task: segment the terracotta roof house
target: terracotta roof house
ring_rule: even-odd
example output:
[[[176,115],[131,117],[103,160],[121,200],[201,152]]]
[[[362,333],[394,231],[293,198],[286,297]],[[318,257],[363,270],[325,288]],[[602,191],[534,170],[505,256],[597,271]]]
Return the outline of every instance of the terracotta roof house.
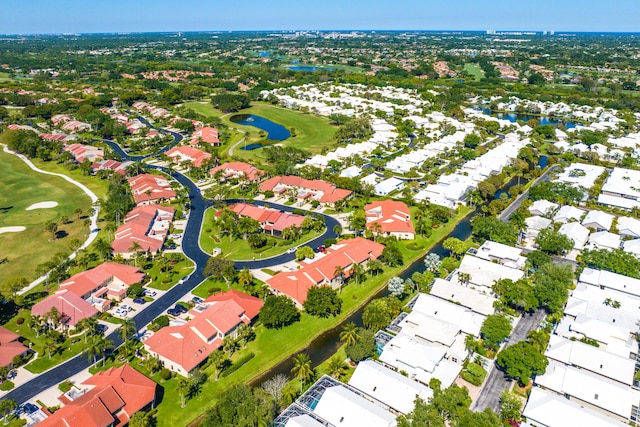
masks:
[[[329,285],[333,287],[340,286],[342,281],[336,274],[336,267],[340,267],[344,270],[343,278],[350,277],[353,264],[359,264],[366,267],[367,261],[378,258],[382,253],[385,245],[360,237],[339,242],[327,249],[325,254],[318,254],[315,259],[301,265],[299,269],[292,271],[282,271],[266,281],[269,286],[278,294],[288,295],[300,308],[306,299],[308,290],[314,286]]]
[[[189,161],[196,167],[201,167],[205,161],[211,159],[211,154],[201,150],[188,146],[177,146],[164,153],[174,161],[180,164]]]
[[[275,209],[271,209],[243,203],[239,203],[228,207],[233,211],[242,217],[249,217],[259,222],[264,232],[268,232],[272,235],[281,235],[282,231],[287,228],[293,226],[300,227],[306,217],[299,215],[285,212],[281,212]]]
[[[249,324],[259,310],[258,302],[253,300],[248,296],[239,296],[240,292],[209,298],[206,303],[197,306],[189,312],[194,317],[184,325],[164,327],[147,339],[144,343],[145,349],[162,361],[165,367],[182,375],[187,376],[195,368],[204,362],[212,352],[221,347],[224,337],[237,335],[237,328],[242,324]]]
[[[231,300],[235,301],[239,305],[245,310],[245,314],[252,322],[258,315],[260,310],[264,304],[264,303],[261,299],[233,289],[231,290],[213,295],[204,300],[205,303],[210,303]]]
[[[123,225],[118,228],[115,233],[115,240],[110,244],[115,253],[122,254],[125,258],[133,255],[132,248],[136,242],[139,246],[139,251],[157,253],[162,247],[175,212],[175,208],[155,205],[142,205],[135,208],[125,216]]]
[[[125,297],[128,287],[136,283],[140,283],[144,280],[145,276],[137,267],[110,262],[105,262],[92,269],[77,274],[68,279],[60,284],[60,288],[68,290],[86,300],[91,297],[98,299],[108,296],[108,297],[121,299]],[[103,306],[100,303],[100,307],[95,307],[100,310]]]
[[[57,126],[62,123],[72,120],[71,116],[67,114],[58,114],[51,117],[51,120],[54,125]]]
[[[70,120],[65,123],[61,126],[61,130],[62,129],[69,132],[73,132],[90,131],[91,129],[91,125],[87,123],[82,122],[75,120]]]
[[[68,136],[65,134],[57,133],[53,134],[45,133],[41,133],[40,136],[43,140],[52,141],[64,142],[67,141]]]
[[[309,180],[295,176],[277,176],[264,181],[260,186],[260,191],[272,191],[277,194],[284,194],[290,189],[297,191],[297,198],[301,200],[315,200],[327,205],[331,205],[352,195],[352,191],[338,188],[334,184],[320,180]]]
[[[97,147],[81,144],[75,143],[64,146],[63,150],[69,152],[74,158],[78,163],[82,163],[84,160],[88,160],[92,162],[101,161],[104,157],[104,153],[102,149]]]
[[[171,200],[176,197],[176,193],[171,188],[170,182],[164,177],[159,175],[145,174],[141,174],[130,178],[128,180],[135,201],[138,205],[155,203],[167,200]]]
[[[21,336],[1,326],[0,327],[0,366],[5,367],[12,367],[13,359],[17,356],[25,355],[30,350],[18,340]]]
[[[415,233],[411,218],[410,210],[405,203],[397,201],[387,200],[382,200],[366,205],[364,209],[366,214],[367,228],[377,234],[382,234],[386,236],[393,236],[399,239],[407,239],[411,240],[415,238]]]
[[[262,170],[258,169],[254,166],[243,162],[227,162],[210,170],[210,176],[215,176],[219,171],[223,171],[223,180],[234,179],[244,176],[244,179],[252,182],[255,181],[259,181],[266,173]]]
[[[82,319],[94,316],[99,312],[95,308],[79,296],[67,289],[60,289],[48,297],[34,305],[31,310],[31,314],[45,317],[51,310],[54,306],[63,316],[63,324],[74,326]]]
[[[103,427],[122,426],[127,424],[132,416],[138,411],[152,409],[155,404],[156,392],[156,383],[128,365],[124,365],[118,368],[113,368],[100,372],[84,381],[82,385],[87,386],[82,394],[75,391],[66,393],[58,399],[66,405],[38,424],[43,427]]]
[[[219,134],[218,129],[214,127],[203,127],[198,129],[193,133],[192,138],[190,143],[193,145],[197,144],[198,142],[202,142],[218,146],[220,145]]]
[[[92,168],[93,172],[101,170],[108,170],[116,172],[123,176],[127,173],[126,169],[134,162],[131,161],[121,162],[114,160],[107,159],[109,160],[103,160],[93,163]]]

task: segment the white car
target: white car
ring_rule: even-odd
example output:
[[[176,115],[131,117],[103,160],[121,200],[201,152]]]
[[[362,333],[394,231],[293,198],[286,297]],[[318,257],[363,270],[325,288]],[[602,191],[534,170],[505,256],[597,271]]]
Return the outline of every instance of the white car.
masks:
[[[296,248],[290,248],[285,252],[288,254],[292,254],[296,252]]]

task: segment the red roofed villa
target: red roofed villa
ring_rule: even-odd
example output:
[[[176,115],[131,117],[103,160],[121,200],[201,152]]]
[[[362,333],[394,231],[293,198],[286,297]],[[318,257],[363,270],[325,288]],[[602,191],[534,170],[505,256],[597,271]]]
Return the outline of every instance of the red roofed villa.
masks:
[[[290,189],[296,190],[298,200],[316,200],[323,204],[332,206],[337,202],[347,198],[352,195],[353,191],[337,188],[334,184],[321,180],[310,180],[295,176],[277,176],[264,181],[260,186],[260,192],[271,191],[279,195],[284,194]]]
[[[219,139],[219,133],[217,128],[213,127],[202,127],[194,132],[192,136],[191,143],[193,146],[199,142],[203,142],[217,146],[221,145]]]
[[[180,164],[189,161],[196,167],[202,167],[205,162],[211,159],[211,154],[201,150],[194,148],[190,146],[177,146],[164,153],[174,161]]]
[[[301,268],[293,271],[282,271],[266,281],[276,294],[286,295],[292,299],[300,308],[306,299],[308,290],[312,287],[326,285],[336,288],[341,286],[343,279],[351,276],[353,264],[359,264],[366,268],[368,260],[377,259],[382,253],[385,245],[360,237],[339,242],[328,248],[325,254],[317,254],[315,259],[301,263]],[[342,268],[344,272],[342,278],[335,273],[338,266]]]
[[[190,310],[189,315],[194,317],[184,325],[164,327],[144,341],[145,349],[163,362],[165,367],[182,375],[187,376],[195,368],[202,364],[212,352],[222,346],[223,339],[227,336],[236,337],[238,327],[243,324],[250,324],[257,314],[262,306],[262,300],[236,291],[231,291],[209,298],[203,303]]]
[[[122,254],[126,259],[135,253],[132,249],[136,242],[139,246],[138,251],[153,253],[159,252],[163,245],[175,212],[175,208],[155,205],[143,205],[135,208],[125,216],[123,225],[118,228],[115,233],[115,240],[110,244],[115,253]]]
[[[154,409],[155,404],[157,384],[127,364],[117,368],[113,367],[105,371],[100,372],[84,381],[81,385],[86,386],[79,392],[75,387],[58,398],[64,406],[37,425],[43,427],[109,427],[126,425],[137,411]]]
[[[258,169],[254,166],[243,162],[228,162],[211,169],[210,174],[215,177],[215,175],[220,171],[223,173],[222,180],[237,179],[244,177],[244,179],[251,182],[260,180],[266,173],[262,170]]]
[[[93,146],[75,143],[74,144],[66,145],[63,149],[71,154],[78,163],[82,163],[84,160],[88,160],[92,162],[101,161],[104,157],[104,151],[100,148]]]
[[[259,222],[263,231],[275,235],[280,236],[284,229],[292,226],[301,227],[305,217],[300,215],[280,211],[243,203],[239,203],[228,207],[241,217],[249,217]]]
[[[171,188],[170,182],[164,177],[159,175],[145,174],[141,174],[136,176],[128,178],[128,181],[135,201],[137,205],[157,203],[164,201],[171,200],[176,197],[176,193]]]
[[[62,316],[62,324],[75,327],[80,320],[86,318],[95,316],[98,312],[98,310],[79,296],[67,289],[61,289],[34,305],[31,310],[31,314],[39,316],[46,317],[54,306]]]
[[[386,236],[393,236],[399,239],[406,239],[411,240],[415,238],[415,233],[411,218],[410,210],[405,203],[399,201],[383,200],[366,205],[364,209],[366,214],[367,228],[377,234],[382,234]]]
[[[17,356],[24,356],[30,350],[18,340],[21,336],[1,326],[0,327],[0,366],[5,367],[11,367],[13,363],[13,359]]]

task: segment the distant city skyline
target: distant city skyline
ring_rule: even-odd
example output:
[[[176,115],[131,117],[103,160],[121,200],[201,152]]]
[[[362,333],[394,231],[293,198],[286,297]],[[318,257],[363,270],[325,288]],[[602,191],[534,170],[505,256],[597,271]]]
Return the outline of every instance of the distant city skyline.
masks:
[[[91,33],[112,32],[242,31],[247,30],[397,30],[462,31],[467,30],[585,32],[640,32],[640,1],[610,0],[605,4],[600,0],[539,0],[535,2],[522,2],[502,0],[451,0],[443,2],[424,0],[409,0],[394,2],[378,0],[327,0],[320,2],[310,2],[303,0],[281,0],[232,2],[197,0],[170,1],[166,0],[139,0],[135,2],[120,0],[98,2],[83,0],[4,0],[1,34]]]

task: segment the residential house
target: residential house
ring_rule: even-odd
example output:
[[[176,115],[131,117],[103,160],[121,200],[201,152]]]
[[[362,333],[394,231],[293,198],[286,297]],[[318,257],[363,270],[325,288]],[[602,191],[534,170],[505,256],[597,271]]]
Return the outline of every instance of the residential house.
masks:
[[[214,146],[220,146],[219,133],[217,128],[213,127],[203,127],[198,129],[193,133],[192,138],[190,144],[194,145],[200,142],[210,144]]]
[[[526,261],[526,258],[520,254],[522,254],[522,249],[517,248],[488,240],[487,240],[473,253],[476,257],[512,268],[523,269]]]
[[[14,358],[20,356],[24,356],[29,352],[29,348],[22,344],[19,340],[21,336],[1,326],[0,327],[0,367],[5,367],[12,368]]]
[[[104,154],[103,149],[93,146],[76,143],[72,144],[66,145],[63,148],[64,151],[69,152],[72,156],[78,163],[82,163],[87,160],[93,163],[100,161],[104,158]]]
[[[374,187],[374,193],[379,196],[386,196],[393,192],[398,191],[404,188],[405,182],[398,178],[392,177],[377,183]]]
[[[416,398],[421,398],[424,402],[428,402],[433,396],[433,391],[426,386],[406,377],[403,375],[373,360],[364,360],[359,363],[348,383],[350,386],[354,387],[374,399],[383,403],[399,413],[406,414],[414,410]]]
[[[243,203],[239,203],[228,207],[241,217],[249,217],[259,222],[263,231],[272,235],[280,236],[285,229],[293,226],[300,227],[304,221],[305,217],[300,215],[283,212],[277,210]]]
[[[211,154],[201,150],[188,146],[176,146],[165,152],[165,155],[172,159],[176,163],[181,164],[186,162],[190,162],[193,166],[198,167],[202,167],[205,163],[211,159]]]
[[[118,368],[113,367],[105,371],[100,372],[82,382],[81,386],[86,386],[79,392],[74,388],[58,398],[65,405],[37,425],[44,427],[105,427],[122,426],[128,424],[131,418],[136,412],[152,410],[155,405],[157,384],[133,368],[126,364]]]
[[[134,163],[131,161],[121,162],[113,160],[101,160],[93,163],[92,167],[93,173],[102,170],[106,170],[115,172],[123,176],[126,175],[128,167]]]
[[[392,236],[401,239],[413,240],[415,237],[415,233],[411,218],[410,210],[403,202],[388,200],[382,200],[366,205],[364,208],[366,216],[367,228],[376,234],[381,234],[387,236]]]
[[[615,167],[603,185],[601,193],[598,198],[598,203],[627,210],[631,210],[640,206],[640,171],[620,168]]]
[[[582,187],[585,189],[590,189],[594,185],[596,181],[606,170],[604,167],[595,165],[579,163],[573,163],[561,173],[557,179],[558,181],[568,183],[578,187]]]
[[[550,201],[542,199],[543,200],[538,200],[533,203],[528,209],[531,215],[543,216],[552,214],[558,207],[559,205]]]
[[[589,229],[576,222],[570,222],[562,225],[558,231],[558,233],[562,234],[569,238],[573,240],[574,244],[574,249],[583,249],[588,240],[589,234]]]
[[[396,415],[390,411],[378,405],[343,386],[338,385],[326,389],[313,410],[314,413],[334,426],[349,427],[393,427],[397,426]]]
[[[613,215],[600,211],[593,210],[588,212],[584,219],[582,221],[582,225],[587,228],[595,230],[596,232],[609,231],[612,225],[613,221],[615,217]]]
[[[553,222],[563,223],[563,224],[568,222],[575,221],[580,221],[584,215],[586,211],[569,205],[566,205],[561,207],[553,218]]]
[[[137,205],[157,203],[174,199],[176,197],[176,193],[171,188],[171,184],[169,180],[163,176],[159,175],[145,174],[142,174],[128,178],[128,180],[132,194]]]
[[[76,132],[91,131],[92,128],[90,124],[82,122],[75,120],[71,120],[64,123],[61,127],[61,129],[68,132]]]
[[[626,217],[619,217],[617,225],[618,232],[622,238],[629,239],[640,239],[640,220],[634,218]]]
[[[612,250],[616,249],[620,249],[621,240],[619,235],[605,231],[601,231],[593,233],[589,236],[588,242],[585,248],[592,250],[605,249]]]
[[[603,270],[598,270],[586,267],[579,277],[579,283],[593,286],[602,289],[610,289],[637,297],[640,297],[640,279],[637,279],[619,274]]]
[[[300,308],[306,299],[307,293],[310,287],[328,285],[334,287],[340,287],[344,279],[352,275],[354,265],[358,264],[366,268],[368,260],[377,259],[382,253],[384,245],[362,238],[358,237],[353,239],[343,240],[326,249],[326,254],[317,254],[314,259],[301,264],[299,269],[292,271],[282,271],[267,280],[267,284],[278,294],[288,295]]]
[[[204,363],[211,353],[221,347],[225,337],[230,336],[236,338],[238,327],[243,324],[250,324],[261,306],[261,301],[247,295],[242,297],[231,295],[227,296],[208,300],[205,304],[197,306],[189,312],[194,317],[184,325],[164,327],[144,341],[145,349],[152,355],[159,358],[166,368],[185,376],[189,375],[194,369]]]
[[[115,233],[115,238],[111,245],[115,253],[121,254],[125,257],[129,257],[133,255],[137,245],[137,251],[153,253],[157,253],[161,249],[167,234],[175,212],[175,208],[155,205],[142,205],[135,208],[125,216],[123,225],[118,228]]]
[[[210,170],[210,174],[213,178],[221,171],[224,181],[231,179],[243,179],[251,182],[260,181],[265,174],[265,172],[249,164],[241,162],[227,162]]]
[[[92,269],[77,274],[66,280],[60,284],[60,289],[65,289],[70,291],[89,302],[100,311],[104,311],[109,308],[111,304],[108,298],[122,300],[126,295],[128,287],[136,283],[140,283],[144,280],[145,276],[137,267],[110,262],[105,262]]]
[[[493,314],[495,312],[494,305],[497,299],[493,296],[473,289],[460,283],[453,282],[438,278],[436,278],[431,287],[430,294],[470,309],[474,312],[486,316]]]
[[[61,322],[63,325],[76,326],[80,320],[97,315],[98,310],[75,293],[67,289],[60,289],[53,294],[40,301],[33,306],[30,314],[44,317],[46,318],[51,309],[55,307],[62,316]]]
[[[541,230],[548,228],[552,222],[551,220],[541,216],[532,216],[525,219],[526,227],[527,225],[526,232],[526,237],[531,239],[535,239]]]
[[[271,191],[278,195],[288,195],[293,192],[295,198],[301,201],[310,201],[315,200],[325,205],[330,206],[351,196],[353,191],[337,188],[334,184],[320,180],[309,180],[295,176],[278,176],[268,179],[260,184],[260,192]]]
[[[488,294],[492,292],[491,289],[495,281],[503,279],[509,279],[516,281],[524,276],[524,272],[520,269],[497,263],[468,254],[463,257],[459,267],[450,281],[456,282],[460,282],[460,274],[463,273],[468,276],[468,280],[463,280],[467,286]]]

